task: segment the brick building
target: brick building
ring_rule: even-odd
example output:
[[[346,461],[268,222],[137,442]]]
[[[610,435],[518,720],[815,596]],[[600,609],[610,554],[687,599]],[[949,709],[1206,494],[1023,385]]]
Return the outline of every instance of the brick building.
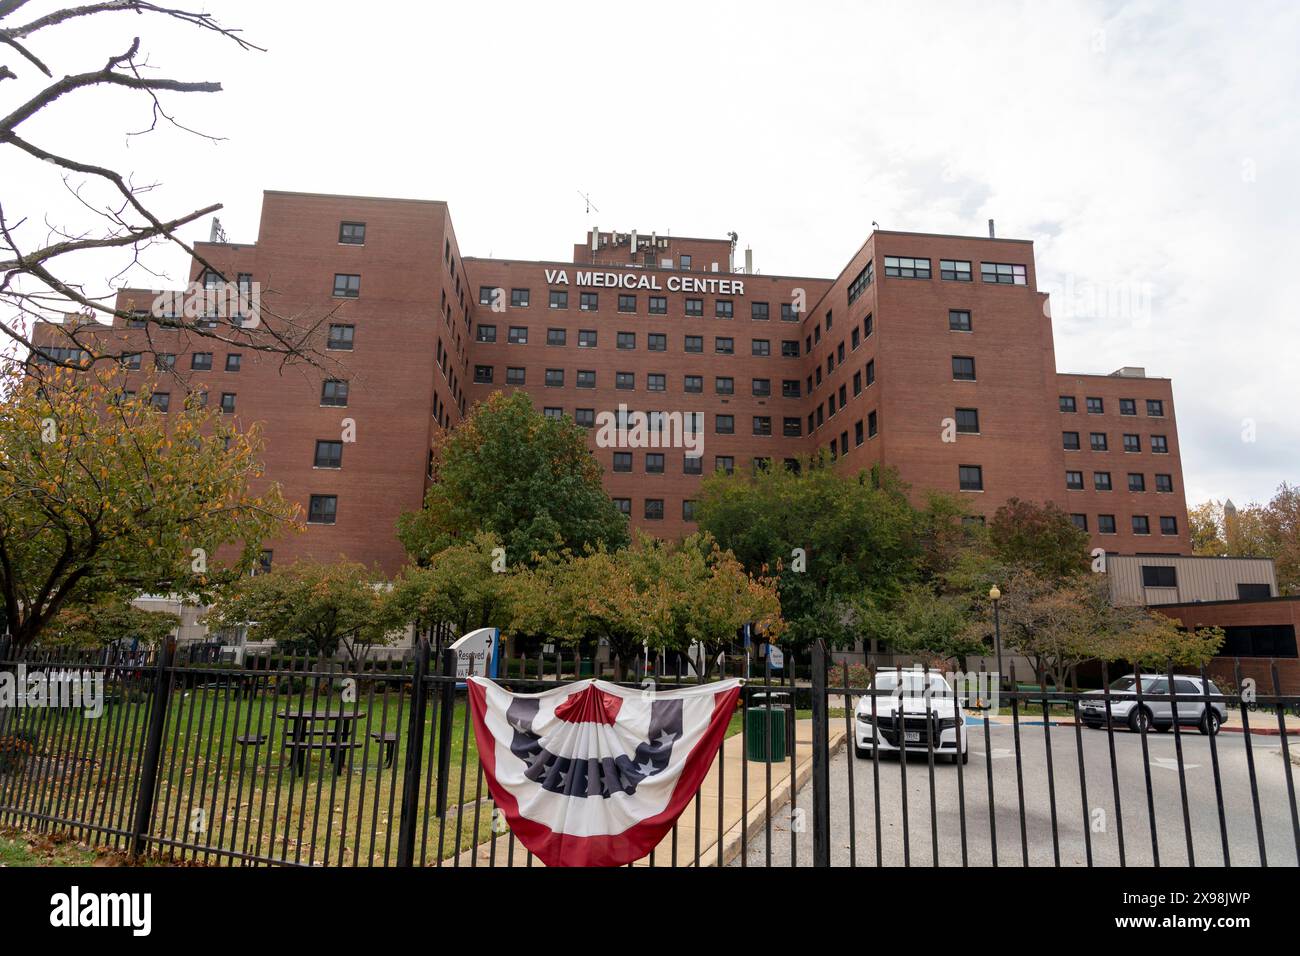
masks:
[[[399,514],[421,506],[434,439],[495,389],[524,389],[547,414],[570,416],[593,429],[593,450],[605,468],[607,489],[636,525],[667,537],[687,533],[701,477],[717,468],[743,470],[823,452],[841,469],[893,465],[918,496],[928,488],[960,494],[976,515],[989,516],[1010,497],[1059,503],[1109,553],[1188,553],[1190,549],[1171,383],[1128,368],[1112,375],[1061,374],[1057,371],[1046,295],[1037,291],[1032,242],[875,230],[834,279],[757,274],[735,259],[735,240],[591,231],[567,261],[522,261],[462,256],[445,202],[266,192],[257,243],[202,243],[197,250],[233,282],[256,283],[275,314],[316,317],[325,368],[290,366],[253,346],[267,329],[242,330],[233,345],[129,321],[104,332],[175,372],[158,389],[204,390],[244,423],[260,423],[267,441],[266,471],[308,515],[307,532],[267,544],[273,560],[353,558],[394,572],[404,557],[392,531]],[[691,447],[596,447],[597,418],[622,406],[630,412],[682,414]],[[60,325],[45,325],[36,333],[41,346],[68,347]],[[126,291],[122,308],[149,309],[153,292]]]

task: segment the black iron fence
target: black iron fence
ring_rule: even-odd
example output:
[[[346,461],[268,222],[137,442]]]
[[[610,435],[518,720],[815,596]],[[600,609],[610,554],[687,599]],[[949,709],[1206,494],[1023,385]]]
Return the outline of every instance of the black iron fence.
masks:
[[[1295,864],[1300,855],[1300,831],[1287,714],[1298,712],[1300,698],[1282,694],[1275,663],[1271,694],[1238,680],[1230,692],[1148,694],[1140,681],[1130,697],[1010,679],[996,697],[961,698],[960,712],[935,693],[909,709],[873,668],[830,667],[825,652],[818,647],[803,655],[787,652],[783,669],[724,656],[707,677],[747,676],[740,703],[711,772],[669,835],[639,864],[651,866]],[[422,646],[404,660],[373,664],[276,654],[237,664],[191,658],[185,649],[0,656],[0,674],[19,684],[39,674],[48,695],[79,684],[99,687],[99,698],[0,709],[0,824],[54,832],[121,851],[217,865],[394,866],[538,866],[498,814],[487,791],[454,654]],[[502,659],[500,682],[516,691],[534,691],[599,673],[594,661],[577,654],[554,653]],[[639,659],[622,668],[623,686],[673,688],[699,680],[685,658]],[[1201,714],[1221,711],[1215,727],[1198,727]]]

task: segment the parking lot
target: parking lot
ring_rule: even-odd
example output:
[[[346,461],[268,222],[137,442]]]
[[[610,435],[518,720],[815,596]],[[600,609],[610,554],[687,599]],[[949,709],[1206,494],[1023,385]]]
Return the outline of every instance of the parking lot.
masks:
[[[970,725],[970,762],[960,768],[938,761],[931,773],[925,753],[909,757],[904,773],[897,757],[881,757],[877,771],[873,761],[853,758],[851,746],[844,746],[830,761],[831,855],[832,865],[934,865],[959,866],[963,863],[963,817],[967,863],[986,867],[992,863],[995,829],[997,865],[1065,866],[1087,866],[1089,840],[1093,865],[1120,866],[1122,833],[1123,863],[1132,866],[1160,866],[1187,866],[1189,832],[1196,866],[1224,865],[1223,832],[1232,866],[1259,866],[1262,861],[1250,780],[1246,734],[1223,732],[1215,739],[1224,810],[1221,823],[1209,739],[1193,730],[1181,734],[1187,805],[1185,822],[1174,733],[1148,733],[1150,797],[1140,735],[1115,730],[1113,775],[1108,734],[1103,730],[1022,723],[1019,729],[1023,799],[1023,837],[1014,730],[1010,724],[990,724],[987,746],[982,724]],[[1250,735],[1264,848],[1269,866],[1297,866],[1297,846],[1280,736]],[[798,865],[812,863],[811,784],[799,792],[795,812],[773,813],[771,840],[772,865],[789,864],[794,830]],[[747,864],[762,865],[768,850],[763,830],[749,840]],[[1300,739],[1291,736],[1292,776],[1300,787]],[[1052,774],[1049,787],[1048,756],[1050,742]],[[1081,787],[1080,753],[1086,797]],[[1116,812],[1116,787],[1122,814]]]

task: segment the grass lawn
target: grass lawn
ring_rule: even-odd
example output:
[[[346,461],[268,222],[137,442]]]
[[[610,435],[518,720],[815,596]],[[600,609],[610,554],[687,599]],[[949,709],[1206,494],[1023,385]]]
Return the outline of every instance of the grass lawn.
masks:
[[[16,830],[0,830],[0,867],[60,866],[64,867],[92,866],[101,856],[90,848],[70,841]]]

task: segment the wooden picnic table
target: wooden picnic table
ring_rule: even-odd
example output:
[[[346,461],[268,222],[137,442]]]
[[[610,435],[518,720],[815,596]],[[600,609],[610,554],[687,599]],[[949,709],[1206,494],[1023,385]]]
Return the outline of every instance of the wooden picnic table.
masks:
[[[279,712],[278,716],[288,724],[284,746],[291,753],[296,775],[305,775],[308,755],[314,750],[330,753],[336,775],[343,772],[348,752],[363,745],[353,739],[355,724],[366,716],[365,712],[338,708],[321,709],[289,709]]]

